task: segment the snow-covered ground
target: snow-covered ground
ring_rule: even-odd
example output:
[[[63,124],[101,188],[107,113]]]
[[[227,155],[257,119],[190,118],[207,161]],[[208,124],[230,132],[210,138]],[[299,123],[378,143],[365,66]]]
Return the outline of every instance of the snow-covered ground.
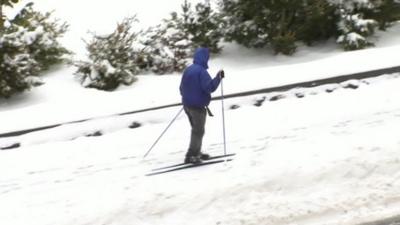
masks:
[[[111,93],[82,88],[72,74],[77,70],[73,67],[63,67],[54,69],[44,76],[45,85],[7,101],[0,100],[0,133],[65,122],[135,110],[155,106],[180,102],[179,90],[180,74],[160,76],[145,75],[139,76],[139,80],[130,87],[122,87]],[[343,52],[332,42],[312,47],[301,47],[294,57],[276,56],[264,50],[251,50],[235,45],[229,44],[225,47],[225,51],[219,57],[212,57],[209,73],[214,75],[221,68],[225,69],[228,78],[225,82],[225,90],[227,94],[328,77],[400,65],[399,55],[400,49],[400,24],[385,33],[378,32],[377,36],[376,47],[360,51],[350,52]],[[116,23],[128,14],[138,14],[142,26],[150,26],[166,16],[172,9],[179,10],[181,0],[169,1],[168,6],[152,9],[155,4],[162,4],[154,0],[144,2],[118,0],[112,5],[93,0],[78,3],[74,1],[57,2],[49,0],[44,0],[36,3],[36,7],[46,10],[56,9],[54,15],[67,21],[71,25],[70,30],[63,41],[67,47],[77,53],[73,58],[80,59],[85,56],[85,46],[81,38],[87,38],[87,30],[103,32],[114,29]],[[97,4],[95,12],[89,11],[90,6]]]
[[[106,116],[116,113],[179,102],[179,75],[153,76],[144,74],[132,87],[122,87],[112,93],[81,88],[72,76],[74,68],[64,66],[55,69],[44,76],[46,84],[9,100],[0,100],[0,133],[91,117],[100,118],[83,123],[66,125],[17,137],[0,139],[0,147],[20,142],[21,147],[8,151],[0,151],[0,224],[15,225],[128,225],[183,224],[206,225],[212,224],[227,225],[278,224],[303,225],[352,225],[385,218],[400,214],[400,139],[397,132],[400,127],[400,74],[390,74],[361,81],[348,81],[360,87],[356,89],[343,88],[347,83],[237,98],[226,99],[227,153],[236,153],[234,161],[221,164],[151,177],[143,176],[154,168],[182,161],[188,143],[190,127],[185,115],[181,115],[148,157],[143,161],[143,156],[158,136],[181,108],[177,107],[150,112],[121,116]],[[262,51],[248,50],[232,44],[226,46],[224,53],[210,61],[210,74],[222,67],[228,73],[223,85],[226,94],[374,69],[400,65],[400,24],[379,35],[376,48],[353,52],[342,52],[330,44],[322,46],[302,47],[294,57],[272,56]],[[86,11],[97,1],[76,2],[72,1],[56,2],[43,0],[38,6],[44,9],[57,9],[56,14],[70,22],[72,35],[63,40],[82,57],[78,41],[88,29],[108,28],[129,12],[141,12],[144,18],[161,18],[170,10],[179,8],[180,1],[170,1],[157,13],[153,13],[155,1],[130,1],[111,10],[109,6],[99,2],[94,13]],[[221,110],[221,101],[215,101],[210,105],[216,117],[208,118],[203,151],[216,155],[223,154]],[[279,93],[285,97],[277,102],[267,100]],[[259,108],[253,104],[263,98],[267,99]],[[135,121],[142,126],[134,129],[127,128]],[[87,137],[100,131],[102,136]],[[155,22],[150,19],[144,19],[147,25]],[[229,109],[233,105],[238,105],[238,109]],[[295,97],[300,93],[304,94],[303,98]]]

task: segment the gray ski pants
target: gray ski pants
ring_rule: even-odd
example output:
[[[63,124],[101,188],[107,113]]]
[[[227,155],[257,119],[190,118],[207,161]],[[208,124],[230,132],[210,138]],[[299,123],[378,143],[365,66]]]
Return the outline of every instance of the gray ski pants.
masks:
[[[203,137],[205,133],[205,125],[207,113],[206,108],[201,108],[189,107],[185,106],[184,109],[187,116],[191,125],[191,136],[190,141],[189,148],[186,155],[187,157],[200,155],[201,151]]]

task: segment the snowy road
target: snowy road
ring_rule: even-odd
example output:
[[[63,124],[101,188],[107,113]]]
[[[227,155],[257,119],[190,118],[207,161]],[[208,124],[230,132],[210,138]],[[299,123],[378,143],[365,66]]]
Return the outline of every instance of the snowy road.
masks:
[[[60,127],[55,130],[39,132],[19,137],[22,144],[17,150],[0,152],[0,212],[0,224],[15,225],[76,225],[99,224],[109,225],[148,224],[186,224],[190,220],[193,225],[208,224],[232,225],[241,224],[258,224],[353,225],[394,216],[400,212],[400,139],[397,132],[400,127],[400,82],[399,73],[357,83],[361,86],[357,90],[341,88],[337,85],[289,91],[281,101],[264,102],[257,107],[253,104],[259,99],[269,99],[273,94],[231,99],[225,104],[241,106],[227,111],[228,150],[237,154],[235,160],[228,163],[151,177],[142,176],[152,168],[181,161],[187,144],[188,124],[185,117],[181,116],[149,158],[143,161],[141,157],[179,108],[166,109],[161,113],[145,113],[138,115],[101,120],[79,127]],[[216,117],[208,119],[205,150],[212,154],[222,154],[220,114],[215,110]],[[75,133],[92,131],[102,129],[103,136],[89,137]],[[143,127],[128,130],[125,125],[133,120],[142,121]],[[300,90],[306,96],[302,98],[295,97]],[[217,109],[220,103],[213,102],[212,108]],[[327,93],[327,88],[334,91]]]

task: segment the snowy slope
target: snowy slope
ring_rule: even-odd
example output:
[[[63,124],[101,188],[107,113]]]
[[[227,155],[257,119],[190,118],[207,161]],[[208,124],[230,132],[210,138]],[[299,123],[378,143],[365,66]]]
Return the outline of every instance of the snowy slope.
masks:
[[[151,155],[144,162],[141,157],[168,122],[167,118],[175,114],[179,108],[165,110],[152,114],[140,115],[149,120],[143,127],[136,129],[120,129],[98,137],[81,137],[71,140],[59,140],[49,137],[52,132],[36,133],[31,139],[48,138],[45,142],[29,143],[16,151],[1,151],[0,168],[8,173],[2,174],[0,181],[0,203],[2,224],[137,224],[187,224],[188,219],[193,224],[354,224],[395,215],[399,208],[400,157],[398,153],[400,142],[396,131],[400,125],[400,112],[399,97],[400,73],[361,83],[358,90],[340,88],[329,95],[317,87],[309,92],[318,94],[299,99],[293,95],[276,102],[266,102],[260,107],[253,106],[254,99],[239,98],[227,102],[242,105],[239,109],[227,111],[228,151],[237,153],[235,160],[225,165],[220,165],[151,177],[142,176],[152,168],[181,161],[187,144],[189,127],[185,117],[181,116]],[[205,151],[215,154],[222,154],[220,114],[215,110],[216,117],[208,120]],[[121,118],[114,118],[113,124],[120,122]],[[217,108],[218,103],[214,102],[213,107]]]
[[[19,142],[21,147],[8,151],[0,151],[0,212],[0,224],[15,225],[128,225],[132,224],[149,225],[164,224],[225,225],[278,224],[303,225],[354,225],[400,214],[400,141],[397,131],[400,127],[400,74],[389,74],[376,78],[349,82],[358,86],[356,90],[343,88],[346,84],[335,84],[306,89],[297,89],[282,93],[285,98],[278,101],[265,101],[258,107],[253,104],[261,99],[269,99],[274,93],[230,99],[226,100],[227,144],[228,152],[237,154],[233,162],[146,178],[144,174],[154,168],[182,161],[188,143],[189,125],[185,116],[181,115],[150,155],[143,161],[143,155],[180,109],[179,107],[132,115],[105,117],[79,124],[72,124],[16,137],[0,139],[0,147]],[[63,66],[44,75],[45,85],[7,101],[0,100],[0,133],[37,126],[111,114],[165,104],[179,102],[178,85],[181,77],[177,74],[162,76],[140,76],[138,82],[131,87],[123,87],[112,93],[81,88],[72,76],[74,68]],[[301,48],[295,57],[273,57],[262,51],[247,50],[235,45],[228,45],[222,55],[212,59],[210,72],[214,73],[222,66],[227,72],[224,89],[226,94],[342,74],[400,65],[399,57],[400,26],[395,26],[386,34],[380,34],[376,48],[353,52],[341,52],[332,45]],[[87,19],[82,15],[99,1],[87,0],[76,8],[77,1],[59,2],[44,0],[39,4],[43,9],[56,8],[58,15],[71,21],[73,36],[66,37],[66,43],[79,49],[77,41],[89,27],[107,29],[114,23],[101,12],[109,12],[109,17],[118,20],[123,12],[136,11],[139,1],[129,1],[129,7],[124,3],[113,10],[101,2]],[[211,106],[216,117],[208,118],[204,147],[204,151],[216,155],[223,154],[220,101],[214,101]],[[161,13],[153,13],[155,1],[148,0],[138,9],[145,18],[160,18],[173,8],[179,7],[179,1],[171,1],[159,8]],[[140,122],[141,127],[133,129],[127,127],[134,122]],[[100,131],[103,135],[87,137]],[[241,106],[234,110],[228,107],[233,105]],[[305,94],[304,98],[295,97],[299,93]]]

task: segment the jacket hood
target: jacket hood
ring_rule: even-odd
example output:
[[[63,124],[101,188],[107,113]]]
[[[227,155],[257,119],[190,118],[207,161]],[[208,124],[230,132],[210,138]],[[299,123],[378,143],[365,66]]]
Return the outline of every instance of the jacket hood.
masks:
[[[209,51],[209,49],[207,48],[197,48],[194,54],[194,64],[200,65],[206,69],[208,69]]]

